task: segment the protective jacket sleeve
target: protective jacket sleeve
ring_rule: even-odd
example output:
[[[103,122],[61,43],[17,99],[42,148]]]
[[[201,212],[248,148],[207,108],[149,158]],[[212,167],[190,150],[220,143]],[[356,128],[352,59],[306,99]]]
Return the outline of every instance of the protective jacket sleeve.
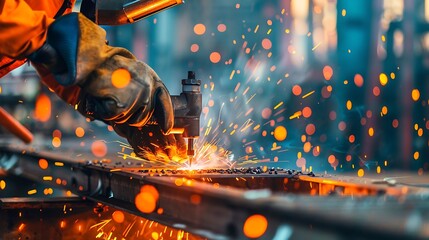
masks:
[[[41,47],[46,40],[47,28],[54,20],[48,17],[46,11],[34,11],[24,0],[2,0],[0,3],[0,29],[2,29],[0,32],[0,54],[12,58],[23,58]]]

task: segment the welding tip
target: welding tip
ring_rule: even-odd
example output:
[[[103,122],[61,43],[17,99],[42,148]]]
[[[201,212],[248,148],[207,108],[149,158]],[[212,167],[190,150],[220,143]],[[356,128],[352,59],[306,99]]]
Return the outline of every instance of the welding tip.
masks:
[[[3,126],[13,134],[20,138],[20,139],[26,143],[30,143],[33,139],[33,134],[17,120],[2,108],[0,106],[0,125],[2,125]]]
[[[192,165],[192,159],[195,153],[194,150],[194,139],[192,138],[188,138],[187,154],[189,158],[189,163],[191,167]]]

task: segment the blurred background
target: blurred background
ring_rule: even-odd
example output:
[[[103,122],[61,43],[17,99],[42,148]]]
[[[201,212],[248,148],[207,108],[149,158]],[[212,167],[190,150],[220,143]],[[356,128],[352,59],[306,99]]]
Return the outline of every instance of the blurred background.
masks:
[[[168,10],[131,25],[112,27],[105,27],[110,45],[125,47],[151,66],[166,84],[172,95],[179,95],[181,79],[186,78],[188,69],[195,71],[198,79],[202,79],[203,107],[199,145],[211,143],[213,151],[229,151],[228,164],[235,166],[264,165],[320,172],[351,172],[359,176],[398,169],[408,170],[421,175],[429,170],[429,122],[428,116],[429,66],[429,1],[425,0],[249,0],[187,0],[185,4]],[[30,66],[24,66],[0,80],[0,104],[36,133],[36,138],[52,151],[77,151],[82,147],[91,148],[95,158],[112,151],[108,143],[124,140],[117,136],[105,125],[100,122],[90,123],[43,86]],[[4,140],[12,141],[5,131],[1,131]]]

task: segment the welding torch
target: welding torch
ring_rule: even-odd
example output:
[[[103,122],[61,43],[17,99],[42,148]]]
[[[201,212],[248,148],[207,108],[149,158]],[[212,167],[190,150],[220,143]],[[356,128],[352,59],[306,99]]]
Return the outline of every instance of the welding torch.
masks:
[[[193,71],[188,71],[188,75],[187,79],[182,79],[182,92],[177,96],[171,96],[174,112],[174,125],[173,130],[169,133],[174,134],[181,134],[188,141],[187,148],[187,154],[189,159],[190,167],[192,164],[192,160],[195,154],[194,147],[194,139],[198,138],[200,134],[200,117],[202,110],[202,95],[200,90],[201,88],[201,80],[197,80]]]

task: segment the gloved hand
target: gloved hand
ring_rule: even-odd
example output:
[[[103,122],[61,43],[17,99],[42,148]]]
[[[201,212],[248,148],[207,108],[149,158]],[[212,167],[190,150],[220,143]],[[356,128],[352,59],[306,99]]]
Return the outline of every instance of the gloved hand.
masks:
[[[120,135],[127,138],[138,155],[139,151],[135,148],[150,149],[156,156],[157,154],[151,146],[152,141],[160,141],[164,137],[168,139],[172,137],[164,135],[169,133],[174,123],[173,109],[169,93],[155,72],[143,62],[139,61],[126,49],[108,46],[105,39],[106,35],[104,30],[79,13],[73,13],[60,17],[48,28],[47,41],[43,47],[28,57],[31,61],[42,65],[52,73],[57,82],[64,86],[78,85],[81,89],[79,94],[78,111],[88,118],[101,120],[113,126]],[[150,130],[156,138],[147,138],[149,129],[143,127],[153,119],[160,125]],[[142,137],[138,138],[132,135],[136,134]],[[146,153],[139,156],[146,156]]]

